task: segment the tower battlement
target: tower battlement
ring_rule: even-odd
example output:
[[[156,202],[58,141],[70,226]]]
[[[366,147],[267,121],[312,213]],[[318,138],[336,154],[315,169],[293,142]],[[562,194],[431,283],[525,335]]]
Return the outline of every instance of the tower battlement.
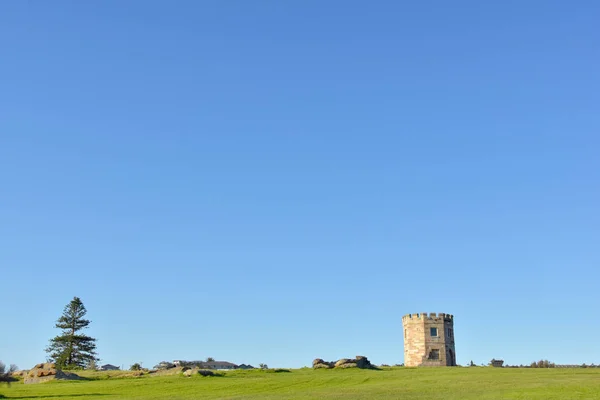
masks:
[[[407,320],[418,319],[442,319],[445,321],[453,321],[453,316],[452,314],[440,313],[428,313],[424,312],[426,313],[407,314],[402,317],[403,321]]]

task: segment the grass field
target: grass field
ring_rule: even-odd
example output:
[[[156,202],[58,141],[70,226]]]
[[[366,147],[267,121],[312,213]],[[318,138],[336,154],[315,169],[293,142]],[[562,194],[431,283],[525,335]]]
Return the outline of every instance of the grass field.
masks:
[[[185,377],[180,375],[162,376],[123,377],[124,372],[87,374],[87,381],[71,381],[26,385],[14,382],[10,387],[0,386],[0,398],[17,399],[51,399],[70,400],[95,399],[100,400],[123,399],[405,399],[478,399],[535,399],[546,400],[583,399],[600,400],[600,369],[504,369],[503,368],[391,368],[380,370],[323,370],[301,369],[275,373],[261,370],[228,372],[222,377]]]

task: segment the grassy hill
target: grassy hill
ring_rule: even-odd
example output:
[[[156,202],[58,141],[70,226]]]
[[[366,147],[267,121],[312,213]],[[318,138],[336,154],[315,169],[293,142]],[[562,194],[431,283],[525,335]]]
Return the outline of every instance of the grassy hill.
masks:
[[[69,400],[95,399],[102,400],[125,399],[338,399],[437,399],[442,400],[463,399],[514,399],[531,400],[600,399],[600,369],[508,369],[480,368],[389,368],[381,370],[323,370],[301,369],[284,372],[277,372],[256,370],[227,372],[221,377],[185,377],[181,375],[132,377],[126,372],[106,372],[84,373],[88,380],[82,381],[55,382],[33,385],[25,385],[19,382],[8,387],[0,387],[0,396],[9,399],[46,399]]]

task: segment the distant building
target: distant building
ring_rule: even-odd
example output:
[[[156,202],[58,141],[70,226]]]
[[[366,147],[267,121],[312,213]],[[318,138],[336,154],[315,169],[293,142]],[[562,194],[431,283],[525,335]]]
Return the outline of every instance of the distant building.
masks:
[[[238,364],[238,369],[254,369],[256,368],[251,365],[244,364],[240,364],[239,366]]]
[[[105,364],[105,365],[100,366],[99,370],[105,371],[116,370],[120,370],[120,367],[113,365],[109,364]]]
[[[167,369],[172,368],[179,365],[166,361],[163,361],[153,367],[155,369]]]
[[[490,363],[491,366],[494,367],[503,367],[504,360],[500,360],[492,359]]]

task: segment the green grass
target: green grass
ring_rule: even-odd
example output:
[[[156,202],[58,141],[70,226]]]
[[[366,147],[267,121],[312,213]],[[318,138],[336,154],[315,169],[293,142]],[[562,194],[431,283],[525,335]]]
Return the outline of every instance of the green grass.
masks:
[[[224,377],[184,377],[180,375],[162,376],[123,377],[124,372],[86,374],[89,380],[83,381],[54,382],[32,385],[25,385],[19,382],[7,387],[0,387],[0,392],[6,399],[48,399],[69,400],[94,399],[101,400],[124,399],[345,399],[437,399],[442,400],[463,399],[514,399],[531,400],[600,399],[600,369],[506,369],[481,368],[385,368],[379,371],[369,370],[322,370],[300,369],[285,373],[269,373],[260,370],[226,372]]]

